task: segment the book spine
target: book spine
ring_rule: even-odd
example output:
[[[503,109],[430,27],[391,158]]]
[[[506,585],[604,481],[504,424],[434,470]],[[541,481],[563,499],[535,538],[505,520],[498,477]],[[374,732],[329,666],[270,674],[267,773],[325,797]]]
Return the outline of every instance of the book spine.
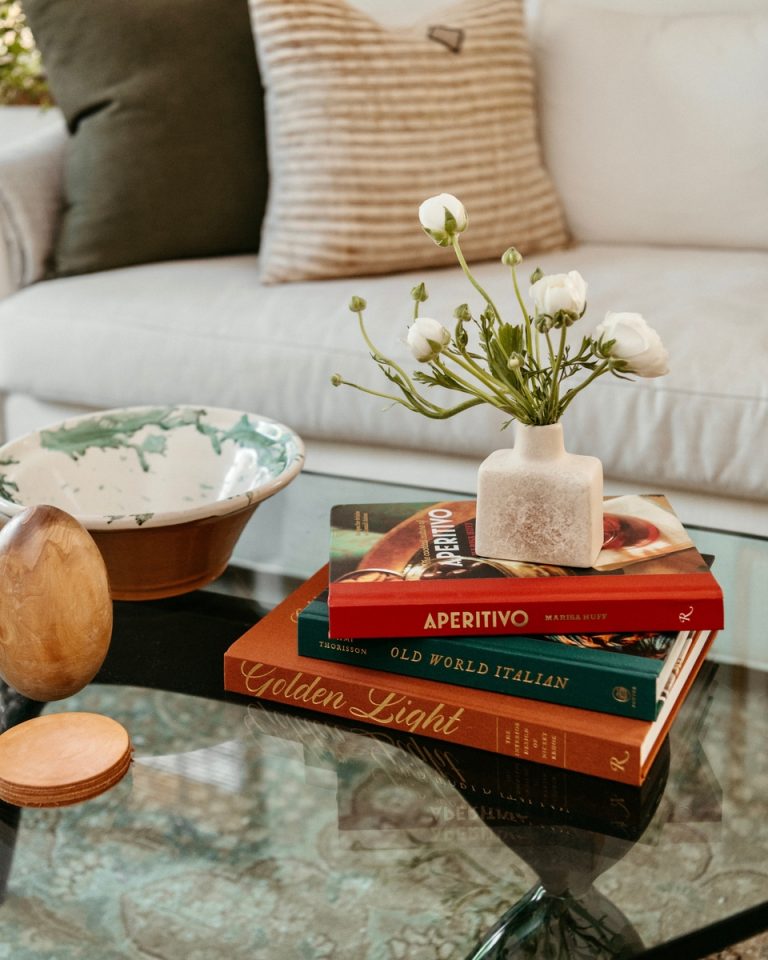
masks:
[[[464,706],[424,693],[410,695],[357,679],[352,674],[325,679],[320,669],[322,661],[311,661],[306,671],[227,653],[224,666],[224,688],[229,692],[332,715],[337,718],[424,736],[637,786],[642,783],[644,773],[638,745],[618,743],[596,730],[592,733],[567,731],[530,720],[522,713],[516,717],[501,717],[492,707]]]
[[[456,589],[453,600],[445,603],[434,597],[417,596],[411,591],[410,602],[385,591],[365,591],[365,597],[354,593],[357,584],[331,584],[329,603],[329,635],[333,638],[375,638],[381,631],[380,624],[386,621],[388,637],[470,636],[477,635],[523,635],[572,632],[640,632],[720,629],[723,618],[722,596],[701,596],[684,599],[677,595],[647,594],[630,595],[606,588],[600,598],[557,597],[554,587],[549,594],[538,589],[521,601],[492,599],[471,593],[461,597]]]
[[[329,640],[327,619],[315,614],[311,606],[300,613],[298,623],[298,651],[300,655],[340,663],[345,663],[397,674],[417,677],[536,700],[567,705],[636,719],[655,720],[658,710],[655,674],[629,674],[611,663],[610,654],[605,665],[580,662],[578,657],[558,657],[559,647],[549,641],[524,638],[526,650],[511,637],[508,650],[494,649],[475,638],[452,638],[445,642],[434,639],[401,640]]]

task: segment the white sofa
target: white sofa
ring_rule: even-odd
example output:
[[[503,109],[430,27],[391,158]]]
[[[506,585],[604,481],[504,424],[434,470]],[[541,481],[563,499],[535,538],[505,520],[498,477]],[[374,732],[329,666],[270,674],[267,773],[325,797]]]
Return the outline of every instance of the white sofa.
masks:
[[[634,0],[539,0],[532,15],[543,154],[560,196],[574,241],[572,249],[533,258],[523,266],[555,273],[577,268],[590,284],[587,323],[597,324],[607,309],[640,311],[659,332],[670,353],[671,373],[660,380],[628,383],[605,377],[583,394],[564,420],[568,448],[602,458],[609,492],[631,489],[667,492],[685,522],[768,535],[768,144],[763,105],[768,57],[768,20],[762,0],[679,0],[669,3]],[[3,137],[4,110],[0,114],[0,377],[6,438],[82,410],[148,403],[192,402],[258,411],[292,425],[308,443],[308,469],[472,490],[477,463],[492,449],[512,442],[497,413],[478,408],[446,422],[429,422],[354,391],[330,387],[331,374],[381,387],[347,305],[353,293],[367,298],[369,328],[381,347],[408,362],[401,340],[410,312],[409,290],[419,280],[427,281],[431,315],[446,315],[473,295],[459,269],[263,286],[255,255],[163,262],[50,280],[42,279],[60,208],[66,135],[55,113],[25,123],[23,135]],[[500,302],[514,309],[507,273],[496,261],[477,265],[477,274]],[[358,0],[359,5],[407,18],[407,4]],[[635,68],[620,72],[628,57]]]

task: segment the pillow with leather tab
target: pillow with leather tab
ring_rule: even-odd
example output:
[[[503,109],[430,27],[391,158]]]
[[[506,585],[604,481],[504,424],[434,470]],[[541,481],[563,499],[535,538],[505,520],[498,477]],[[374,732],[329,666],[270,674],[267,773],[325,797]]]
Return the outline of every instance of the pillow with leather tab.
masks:
[[[262,281],[273,282],[352,276],[455,264],[452,250],[438,247],[419,229],[418,206],[431,195],[454,193],[469,211],[470,227],[462,236],[462,250],[472,261],[499,257],[513,243],[523,254],[563,248],[568,238],[560,203],[540,156],[534,100],[534,77],[521,0],[466,0],[424,13],[414,4],[414,20],[402,26],[385,26],[344,0],[249,0],[265,91],[271,179],[260,257]]]

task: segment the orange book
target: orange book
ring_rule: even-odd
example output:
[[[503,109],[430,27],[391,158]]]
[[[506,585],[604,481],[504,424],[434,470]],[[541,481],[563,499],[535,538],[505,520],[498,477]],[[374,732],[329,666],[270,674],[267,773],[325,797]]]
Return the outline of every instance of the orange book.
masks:
[[[343,720],[425,736],[638,786],[644,781],[673,720],[709,650],[716,633],[702,633],[656,721],[649,722],[496,693],[299,656],[297,648],[297,615],[328,583],[328,566],[322,568],[231,645],[224,656],[224,686],[227,691],[339,717]]]

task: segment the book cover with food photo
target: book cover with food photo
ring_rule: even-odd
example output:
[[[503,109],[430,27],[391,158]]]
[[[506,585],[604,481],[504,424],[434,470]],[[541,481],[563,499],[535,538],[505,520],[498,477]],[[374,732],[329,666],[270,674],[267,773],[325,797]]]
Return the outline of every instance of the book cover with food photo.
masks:
[[[664,496],[648,494],[606,498],[604,506],[604,545],[593,568],[587,569],[487,559],[476,555],[474,539],[476,502],[464,500],[427,503],[351,504],[332,507],[329,586],[329,630],[331,638],[388,636],[395,637],[703,630],[715,630],[723,627],[723,598],[720,586]]]

